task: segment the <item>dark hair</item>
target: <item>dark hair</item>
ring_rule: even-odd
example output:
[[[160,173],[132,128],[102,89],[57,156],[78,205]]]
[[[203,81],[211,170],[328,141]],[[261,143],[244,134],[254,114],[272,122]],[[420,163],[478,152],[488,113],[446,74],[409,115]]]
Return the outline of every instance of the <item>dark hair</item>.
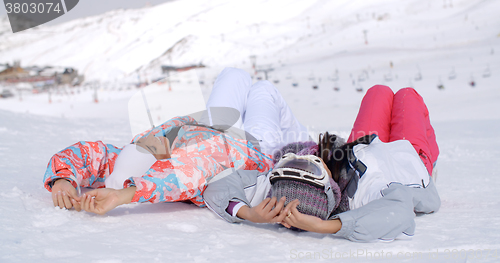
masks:
[[[317,156],[321,158],[325,163],[330,171],[335,182],[339,183],[340,174],[342,169],[348,165],[348,157],[352,152],[353,147],[359,144],[369,144],[373,139],[375,135],[368,135],[360,137],[352,142],[343,144],[339,143],[337,135],[326,132],[324,134],[320,134],[318,144],[318,152]]]

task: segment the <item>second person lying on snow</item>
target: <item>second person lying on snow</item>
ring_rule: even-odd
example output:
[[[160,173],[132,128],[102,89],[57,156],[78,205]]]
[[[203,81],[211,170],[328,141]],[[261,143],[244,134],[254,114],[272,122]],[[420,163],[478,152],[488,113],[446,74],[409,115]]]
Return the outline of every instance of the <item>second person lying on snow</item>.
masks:
[[[414,89],[408,88],[402,89],[395,94],[387,86],[375,86],[368,90],[363,100],[348,142],[336,136],[326,133],[317,144],[310,142],[302,142],[292,143],[284,147],[274,155],[275,166],[271,172],[261,172],[248,170],[226,171],[216,176],[209,184],[204,193],[205,202],[210,209],[229,222],[240,222],[245,219],[257,223],[280,223],[286,226],[319,233],[328,233],[354,241],[369,241],[403,239],[413,236],[415,229],[415,213],[432,213],[440,208],[440,199],[431,177],[432,172],[439,153],[433,128],[430,123],[428,110],[422,98]]]

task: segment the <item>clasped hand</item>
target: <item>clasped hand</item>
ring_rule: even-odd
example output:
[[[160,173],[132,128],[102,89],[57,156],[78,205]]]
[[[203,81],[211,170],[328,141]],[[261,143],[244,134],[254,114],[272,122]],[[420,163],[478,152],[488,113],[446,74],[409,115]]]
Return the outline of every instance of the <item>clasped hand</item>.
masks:
[[[130,203],[135,193],[136,186],[118,190],[109,188],[96,189],[88,192],[79,197],[76,190],[69,181],[62,179],[58,179],[54,184],[52,188],[52,198],[55,206],[57,207],[69,209],[74,208],[78,211],[84,210],[90,212],[102,215],[120,205]]]
[[[286,206],[281,213],[281,214],[285,215],[281,224],[288,228],[293,227],[304,230],[308,231],[313,232],[323,233],[321,225],[322,226],[326,221],[318,217],[305,214],[301,213],[297,210],[297,206],[300,204],[299,200],[295,199]]]
[[[300,229],[312,232],[323,233],[334,233],[340,230],[341,224],[340,220],[337,219],[333,220],[323,220],[317,217],[301,213],[298,211],[297,206],[301,203],[297,199],[290,202],[286,207],[284,205],[286,200],[283,196],[278,202],[275,196],[272,198],[267,198],[258,205],[251,208],[247,206],[241,207],[237,214],[238,217],[242,218],[255,223],[279,223],[288,228],[294,227]]]
[[[237,216],[246,220],[256,223],[278,223],[282,221],[284,216],[280,215],[280,212],[284,206],[285,201],[285,197],[282,197],[278,202],[276,197],[271,197],[273,198],[268,198],[264,199],[261,203],[256,206],[252,207],[244,206],[239,209],[237,213]]]
[[[67,180],[63,179],[59,179],[54,182],[52,189],[52,199],[55,207],[70,209],[74,207],[76,211],[81,211],[80,198],[77,192],[75,187]]]
[[[287,198],[283,197],[278,201],[276,197],[264,199],[261,203],[256,206],[252,207],[245,206],[241,207],[237,214],[239,217],[255,223],[279,223],[288,228],[295,227],[306,230],[311,229],[310,225],[318,222],[317,220],[323,221],[319,218],[303,214],[297,210],[298,200],[294,200],[285,207],[284,205]]]
[[[82,195],[81,202],[82,209],[88,212],[97,213],[95,214],[103,215],[118,206],[124,204],[130,203],[135,193],[136,186],[130,187],[118,190],[109,188],[96,189]]]

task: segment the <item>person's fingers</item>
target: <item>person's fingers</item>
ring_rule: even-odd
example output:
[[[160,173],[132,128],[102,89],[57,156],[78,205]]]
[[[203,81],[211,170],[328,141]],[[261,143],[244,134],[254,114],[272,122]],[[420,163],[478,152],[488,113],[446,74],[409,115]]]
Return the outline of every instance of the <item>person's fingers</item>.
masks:
[[[73,186],[69,192],[68,190],[68,194],[70,198],[74,199],[79,202],[80,200],[80,196],[78,196],[78,192],[77,191]]]
[[[285,200],[286,202],[286,198],[287,197],[283,196],[276,205],[275,209],[279,212],[284,208]]]
[[[81,212],[81,206],[79,202],[74,199],[71,199],[71,201],[75,210],[79,212],[80,210]]]
[[[299,201],[296,199],[292,201],[286,205],[285,210],[290,211],[292,206],[297,202]]]
[[[57,207],[58,205],[57,196],[57,192],[53,191],[52,194],[52,198],[54,206]]]
[[[89,197],[91,196],[89,196],[85,194],[84,194],[81,200],[82,208],[83,209],[88,212],[92,212],[90,210],[90,202]]]
[[[288,204],[287,208],[288,206],[289,208],[290,210],[291,208],[292,207],[296,206],[301,202],[297,199],[296,199],[292,201]]]
[[[91,203],[90,205],[93,213],[99,214],[100,215],[104,215],[105,213],[105,211],[103,209],[96,207],[95,201],[96,202],[94,197],[91,197],[90,203]]]
[[[283,221],[286,216],[286,214],[279,214],[277,217],[273,218],[272,222],[275,223],[279,223]]]
[[[67,209],[71,209],[72,208],[72,204],[70,200],[70,199],[66,193],[67,192],[62,192],[62,197],[64,204],[64,205]]]
[[[94,212],[93,205],[91,201],[92,201],[92,196],[88,195],[87,195],[85,199],[85,205],[86,203],[85,207],[87,212]]]
[[[258,205],[256,206],[262,209],[264,209],[265,206],[270,202],[271,198],[267,198],[265,199]]]
[[[289,205],[287,205],[283,210],[282,208],[281,214],[283,214],[287,215],[289,211]]]
[[[272,210],[275,205],[277,201],[277,198],[276,197],[272,197],[271,199],[264,208],[263,210],[267,213],[268,213]]]
[[[85,210],[86,212],[86,201],[85,203],[86,199],[86,195],[84,193],[81,197],[80,204],[81,209]]]
[[[288,228],[292,227],[290,226],[295,226],[295,222],[293,217],[292,219],[293,216],[294,215],[289,212],[289,214],[290,216],[287,215],[284,219],[283,222],[287,224],[289,226]]]
[[[294,216],[292,211],[290,210],[288,210],[284,219],[284,221],[291,225],[293,225],[293,216]]]
[[[300,203],[299,200],[296,199],[294,200],[288,204],[284,210],[284,213],[286,213],[286,215],[282,222],[284,222],[291,226],[294,226],[295,224],[296,217],[294,216],[300,214],[296,208],[296,206]]]
[[[301,213],[297,210],[297,206],[300,204],[300,201],[296,199],[296,200],[293,201],[291,206],[290,207],[290,212],[291,210],[292,214],[296,214],[297,215]]]
[[[99,211],[95,206],[95,198],[92,196],[88,194],[91,192],[87,192],[89,193],[83,195],[81,201],[81,208],[86,211],[89,212],[99,214],[103,214],[98,212]]]
[[[81,201],[81,197],[76,194],[77,195],[73,195],[71,196],[73,200],[76,200],[74,201],[80,202]]]
[[[62,194],[59,190],[57,193],[57,199],[59,208],[63,209],[65,207],[64,205],[63,196],[62,198]]]
[[[276,223],[279,223],[283,221],[288,214],[288,211],[290,210],[282,210],[274,209],[279,213],[278,215],[274,217],[272,221]]]
[[[95,198],[91,197],[88,198],[90,198],[89,203],[90,201],[90,206],[91,212],[98,213],[96,212],[95,203]]]
[[[85,195],[88,196],[97,196],[100,189],[95,189],[93,190],[92,190],[86,193]]]
[[[87,208],[88,210],[86,211],[90,212],[94,212],[94,203],[91,201],[94,199],[91,195],[87,195],[86,198]]]
[[[270,214],[273,218],[278,215],[281,211],[284,205],[286,199],[287,198],[284,197],[280,198],[280,199],[275,206],[275,207],[271,212],[270,210]]]
[[[297,207],[300,203],[300,201],[295,199],[290,207],[290,211],[289,214],[290,216],[286,219],[290,219],[286,222],[288,223],[292,226],[297,226],[297,223],[301,214],[297,209]]]

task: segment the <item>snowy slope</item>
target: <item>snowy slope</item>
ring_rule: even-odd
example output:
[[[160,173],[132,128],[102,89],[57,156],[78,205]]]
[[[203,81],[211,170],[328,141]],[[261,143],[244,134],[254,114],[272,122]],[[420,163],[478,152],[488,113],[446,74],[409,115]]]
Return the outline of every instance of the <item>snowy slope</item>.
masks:
[[[494,168],[500,157],[500,143],[497,136],[500,125],[500,82],[499,1],[348,1],[198,1],[175,1],[154,8],[120,10],[51,27],[45,27],[17,34],[5,33],[0,27],[0,62],[21,58],[24,65],[43,64],[73,65],[98,80],[107,81],[124,76],[142,66],[145,75],[152,74],[153,63],[177,64],[202,62],[212,66],[197,77],[206,81],[194,99],[187,99],[186,94],[195,91],[198,80],[191,75],[177,78],[170,92],[160,86],[146,88],[146,92],[155,122],[174,114],[196,109],[209,92],[212,79],[223,66],[240,66],[250,71],[248,55],[256,55],[259,64],[284,65],[272,73],[272,79],[280,79],[278,87],[299,119],[310,128],[312,134],[327,130],[347,136],[364,92],[355,92],[356,87],[366,88],[379,83],[389,85],[395,90],[408,85],[415,87],[427,102],[440,146],[437,185],[442,201],[441,210],[436,214],[416,217],[417,229],[413,241],[362,244],[311,233],[298,233],[272,225],[227,224],[208,210],[186,204],[126,205],[102,216],[53,208],[50,194],[42,187],[42,179],[48,160],[54,153],[79,140],[100,140],[120,146],[129,142],[132,136],[131,127],[137,108],[137,90],[118,84],[102,85],[98,90],[99,103],[94,103],[94,91],[87,87],[51,94],[52,103],[48,104],[48,94],[23,94],[0,102],[0,262],[318,262],[371,262],[498,262],[500,242],[499,170]],[[452,249],[470,251],[467,261],[459,253],[451,254]],[[339,69],[339,80],[329,80],[335,69]],[[363,30],[367,30],[369,45],[364,45]],[[472,74],[477,84],[475,88],[468,86]],[[365,70],[369,77],[361,82],[358,78]],[[488,65],[492,76],[482,77]],[[445,86],[445,90],[437,90],[439,80]],[[419,70],[423,77],[420,81],[414,79]],[[452,69],[456,74],[456,79],[448,79]],[[188,39],[181,44],[172,49],[180,39]],[[298,81],[299,87],[292,88],[292,81]],[[312,84],[318,84],[319,90],[312,90]],[[332,91],[334,86],[341,87],[339,92]],[[289,73],[296,79],[285,79]],[[393,80],[385,80],[389,73]],[[172,104],[177,110],[167,109]]]
[[[466,262],[454,260],[445,261],[447,249],[472,250],[498,249],[500,245],[500,227],[498,223],[500,212],[498,171],[493,167],[500,157],[500,144],[494,131],[500,129],[500,118],[484,120],[463,119],[453,120],[456,109],[452,102],[443,102],[450,120],[433,121],[441,150],[438,166],[437,186],[442,199],[442,209],[436,214],[416,217],[417,231],[413,241],[398,241],[391,243],[356,244],[349,241],[310,233],[298,233],[275,226],[263,226],[246,223],[234,225],[225,222],[208,210],[185,204],[128,205],[118,208],[104,216],[53,208],[50,195],[42,186],[42,178],[47,161],[53,153],[79,140],[100,140],[118,145],[125,145],[131,137],[127,119],[68,119],[52,117],[40,117],[28,114],[0,111],[0,173],[3,182],[0,186],[0,262],[137,262],[217,262],[222,260],[233,262],[283,262],[307,256],[303,253],[318,253],[314,259],[328,261],[338,253],[343,253],[339,262],[366,262],[368,252],[379,256],[390,251],[394,257],[399,253],[417,253],[406,262],[429,262],[427,258],[440,251],[439,262]],[[483,251],[482,255],[475,252],[467,262],[498,262],[494,254]],[[331,129],[346,134],[349,128],[332,125]],[[487,111],[495,111],[498,107],[491,103]],[[354,107],[346,109],[348,115],[356,113]],[[498,91],[497,98],[485,98],[485,102],[498,101]],[[398,259],[391,262],[405,262]],[[314,114],[314,110],[309,110],[309,114]]]
[[[439,1],[413,0],[403,3],[393,0],[349,1],[345,0],[289,1],[278,0],[240,1],[219,0],[215,1],[193,0],[169,2],[155,7],[132,10],[116,10],[97,16],[79,19],[55,26],[43,26],[16,34],[6,33],[0,35],[0,61],[10,62],[19,58],[23,65],[52,65],[73,66],[86,75],[87,79],[110,80],[122,79],[139,69],[156,68],[161,64],[181,65],[195,63],[203,63],[210,66],[224,66],[231,65],[250,68],[249,56],[256,55],[258,64],[290,67],[296,77],[307,77],[314,70],[319,77],[331,74],[335,68],[339,69],[345,82],[349,82],[347,75],[353,71],[360,71],[369,67],[375,70],[389,70],[389,61],[393,61],[396,67],[410,67],[415,73],[418,62],[423,70],[441,56],[455,56],[444,72],[439,72],[444,78],[454,65],[460,72],[467,62],[475,70],[464,68],[468,78],[473,70],[481,71],[489,62],[493,68],[495,61],[482,59],[469,63],[469,57],[463,56],[463,48],[474,49],[474,57],[488,53],[498,42],[500,19],[495,15],[500,5],[499,1],[452,1],[452,7]],[[363,56],[363,63],[351,63],[352,56]],[[364,29],[367,33],[368,46],[364,40]],[[311,69],[311,62],[317,66]],[[403,59],[396,54],[404,54]]]

